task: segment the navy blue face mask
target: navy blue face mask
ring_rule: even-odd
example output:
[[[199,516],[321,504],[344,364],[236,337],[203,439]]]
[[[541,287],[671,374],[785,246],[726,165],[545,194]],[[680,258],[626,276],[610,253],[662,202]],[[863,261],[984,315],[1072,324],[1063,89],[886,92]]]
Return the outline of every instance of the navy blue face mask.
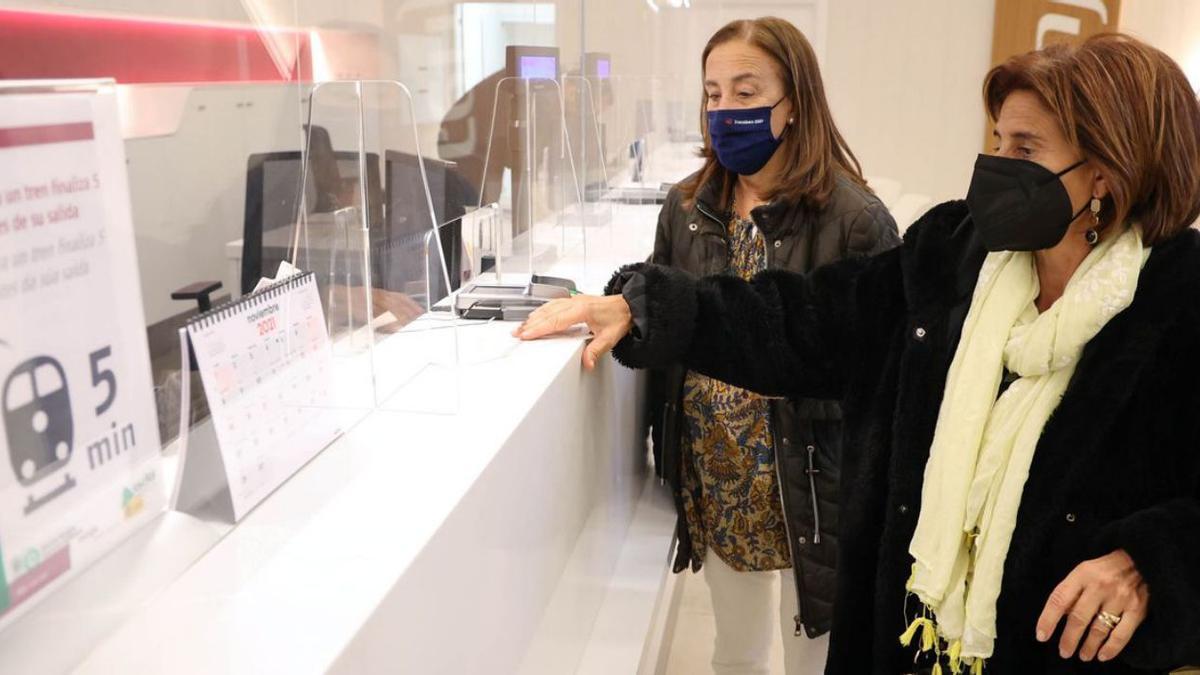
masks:
[[[741,175],[754,175],[764,167],[782,141],[774,136],[771,129],[771,112],[785,99],[781,98],[774,106],[745,109],[734,109],[716,110],[707,112],[710,141],[721,165],[731,172]]]

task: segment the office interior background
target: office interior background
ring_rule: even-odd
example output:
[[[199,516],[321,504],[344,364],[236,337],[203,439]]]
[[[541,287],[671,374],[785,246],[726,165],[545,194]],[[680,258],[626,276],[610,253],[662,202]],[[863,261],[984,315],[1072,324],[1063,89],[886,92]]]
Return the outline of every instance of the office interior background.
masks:
[[[487,270],[560,273],[594,293],[617,264],[647,256],[664,190],[700,166],[701,51],[712,33],[730,20],[774,14],[797,25],[815,48],[834,117],[874,189],[904,228],[936,202],[962,197],[988,132],[980,92],[983,75],[1001,58],[1050,43],[1114,29],[1132,34],[1169,53],[1200,89],[1200,1],[1172,0],[558,0],[551,2],[458,2],[451,0],[12,0],[0,4],[0,82],[107,79],[116,101],[135,256],[117,262],[136,278],[136,291],[115,300],[139,308],[144,328],[148,381],[171,500],[151,520],[0,624],[0,672],[263,672],[694,673],[706,669],[713,628],[695,579],[668,573],[673,516],[637,434],[641,380],[611,363],[591,380],[576,370],[578,344],[516,347],[484,329],[454,326],[403,352],[421,362],[401,381],[385,385],[383,344],[395,345],[440,302]],[[285,259],[316,275],[336,370],[363,353],[375,360],[353,381],[375,391],[370,401],[330,404],[349,419],[263,500],[229,515],[179,507],[180,438],[203,450],[207,384],[181,363],[180,331],[205,308],[247,295]],[[4,315],[5,332],[34,334]],[[494,203],[492,230],[478,214]]]

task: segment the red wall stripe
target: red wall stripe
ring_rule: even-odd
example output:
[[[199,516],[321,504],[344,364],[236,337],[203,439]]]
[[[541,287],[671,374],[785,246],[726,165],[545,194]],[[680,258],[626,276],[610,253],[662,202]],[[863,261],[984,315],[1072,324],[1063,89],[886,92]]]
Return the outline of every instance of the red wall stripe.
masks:
[[[93,136],[93,125],[89,122],[63,124],[6,128],[0,128],[0,149],[36,145],[86,140],[91,140]]]
[[[122,83],[280,82],[311,79],[310,41],[307,31],[270,29],[269,36],[281,36],[301,55],[298,69],[295,62],[277,66],[263,40],[269,33],[254,28],[230,27],[168,21],[94,17],[38,12],[0,10],[0,79],[92,78],[111,77]]]

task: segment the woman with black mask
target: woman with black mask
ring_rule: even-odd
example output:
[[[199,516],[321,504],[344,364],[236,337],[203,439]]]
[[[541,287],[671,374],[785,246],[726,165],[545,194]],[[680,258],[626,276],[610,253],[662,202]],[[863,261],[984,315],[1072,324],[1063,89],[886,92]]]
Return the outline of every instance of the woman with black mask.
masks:
[[[1108,35],[1017,56],[992,70],[984,84],[985,105],[996,124],[997,152],[978,159],[966,202],[942,203],[911,228],[902,247],[874,257],[827,266],[808,276],[769,271],[747,282],[723,277],[696,278],[658,265],[632,265],[615,276],[610,297],[558,302],[535,313],[517,333],[528,339],[586,321],[595,333],[585,364],[616,344],[616,358],[635,367],[680,361],[691,369],[771,396],[838,396],[845,415],[838,582],[828,673],[1161,673],[1200,660],[1200,435],[1196,412],[1200,405],[1200,234],[1189,227],[1200,213],[1200,105],[1181,69],[1162,52],[1126,36]]]
[[[841,438],[840,412],[835,401],[769,399],[676,365],[654,374],[661,387],[650,414],[662,454],[659,468],[672,487],[678,513],[675,571],[704,568],[717,630],[712,664],[717,675],[767,673],[772,634],[782,626],[785,666],[794,675],[819,672],[824,664],[835,584],[837,532],[836,494]],[[705,166],[670,192],[660,215],[652,263],[695,275],[724,274],[747,279],[767,269],[801,273],[848,257],[870,255],[900,244],[895,225],[882,203],[866,188],[856,161],[832,121],[813,50],[797,28],[778,18],[733,22],[715,33],[702,54],[704,97],[701,107]]]

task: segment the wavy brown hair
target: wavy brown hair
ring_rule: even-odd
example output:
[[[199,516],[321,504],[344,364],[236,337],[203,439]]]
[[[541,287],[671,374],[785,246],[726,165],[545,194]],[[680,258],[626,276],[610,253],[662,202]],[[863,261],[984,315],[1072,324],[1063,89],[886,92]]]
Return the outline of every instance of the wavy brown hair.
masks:
[[[1006,98],[1017,89],[1032,92],[1058,121],[1067,139],[1094,164],[1108,185],[1110,195],[1102,200],[1101,229],[1126,220],[1140,223],[1146,243],[1153,246],[1187,229],[1200,214],[1200,104],[1181,68],[1163,52],[1127,35],[1102,33],[1076,45],[1058,44],[1011,58],[988,72],[983,88],[984,103],[994,122]]]
[[[780,149],[785,159],[778,185],[763,197],[768,200],[783,199],[817,211],[827,204],[840,174],[865,187],[860,165],[835,125],[827,101],[816,57],[810,43],[796,27],[786,20],[774,17],[763,18],[734,21],[721,28],[711,37],[702,53],[701,68],[703,74],[709,54],[719,45],[740,40],[758,48],[770,55],[783,81],[795,122],[784,130]],[[702,90],[700,112],[704,143],[698,154],[705,159],[704,167],[695,175],[679,185],[685,203],[691,204],[700,190],[715,179],[721,181],[721,208],[728,208],[736,176],[721,166],[711,145],[707,126],[707,97]]]

